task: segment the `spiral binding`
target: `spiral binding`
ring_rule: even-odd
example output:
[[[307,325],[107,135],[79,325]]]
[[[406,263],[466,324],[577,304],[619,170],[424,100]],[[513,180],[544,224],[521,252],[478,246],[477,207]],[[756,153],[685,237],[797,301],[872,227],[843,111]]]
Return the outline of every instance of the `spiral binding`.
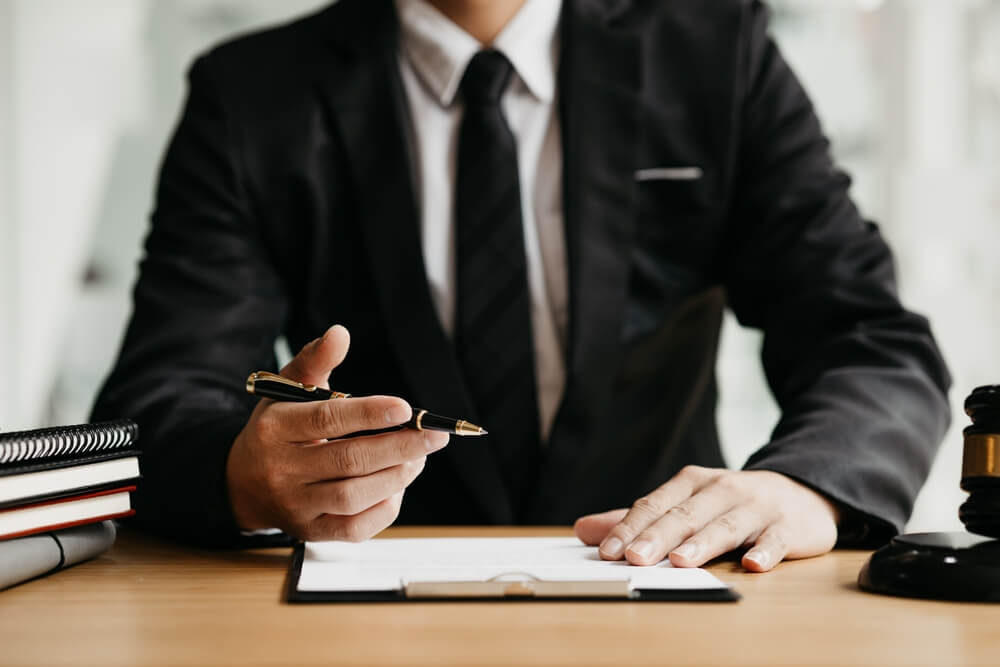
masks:
[[[45,459],[101,453],[129,447],[136,442],[138,434],[138,426],[130,420],[124,419],[115,421],[5,433],[0,433],[0,465]]]

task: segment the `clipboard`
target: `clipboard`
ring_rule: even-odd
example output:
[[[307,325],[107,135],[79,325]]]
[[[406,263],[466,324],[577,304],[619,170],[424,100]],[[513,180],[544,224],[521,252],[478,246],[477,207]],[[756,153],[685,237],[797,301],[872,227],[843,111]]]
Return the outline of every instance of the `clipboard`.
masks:
[[[447,601],[595,601],[736,602],[741,596],[707,571],[695,568],[672,568],[668,562],[649,568],[599,560],[595,547],[586,547],[573,538],[412,538],[408,539],[378,539],[359,544],[337,543],[299,543],[294,549],[287,582],[286,600],[291,603]]]

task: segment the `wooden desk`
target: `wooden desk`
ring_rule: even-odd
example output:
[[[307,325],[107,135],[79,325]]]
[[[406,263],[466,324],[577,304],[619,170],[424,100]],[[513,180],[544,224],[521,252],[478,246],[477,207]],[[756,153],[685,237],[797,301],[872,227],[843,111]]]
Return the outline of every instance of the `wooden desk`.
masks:
[[[1000,606],[895,599],[865,594],[857,590],[855,580],[867,552],[839,552],[817,559],[786,563],[765,576],[745,574],[733,563],[715,563],[710,569],[745,596],[736,604],[626,603],[444,603],[287,605],[281,601],[289,549],[221,553],[184,549],[123,533],[109,554],[64,572],[0,593],[0,664],[132,665],[143,664],[176,665],[439,664],[756,664],[765,665],[866,664],[932,665],[1000,663]],[[388,536],[569,534],[565,529],[410,529],[389,530]]]

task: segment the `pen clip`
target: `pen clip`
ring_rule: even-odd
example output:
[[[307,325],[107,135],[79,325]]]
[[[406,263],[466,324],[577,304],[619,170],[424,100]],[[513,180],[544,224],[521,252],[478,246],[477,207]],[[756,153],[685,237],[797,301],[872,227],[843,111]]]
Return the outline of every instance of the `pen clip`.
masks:
[[[262,371],[257,371],[250,374],[246,382],[246,390],[248,393],[255,394],[255,386],[257,381],[264,381],[277,383],[293,387],[308,392],[313,393],[317,392],[320,388],[314,385],[307,385],[284,377],[270,372]],[[350,394],[346,393],[331,391],[330,398],[349,398]]]

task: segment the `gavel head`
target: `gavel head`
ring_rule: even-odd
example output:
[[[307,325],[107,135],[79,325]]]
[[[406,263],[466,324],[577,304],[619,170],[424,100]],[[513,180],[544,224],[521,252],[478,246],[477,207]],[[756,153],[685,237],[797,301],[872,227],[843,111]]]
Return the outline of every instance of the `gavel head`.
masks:
[[[970,532],[1000,539],[1000,385],[977,387],[965,400],[965,409],[973,424],[964,429],[964,446],[961,488],[971,494],[959,509],[959,518]]]

